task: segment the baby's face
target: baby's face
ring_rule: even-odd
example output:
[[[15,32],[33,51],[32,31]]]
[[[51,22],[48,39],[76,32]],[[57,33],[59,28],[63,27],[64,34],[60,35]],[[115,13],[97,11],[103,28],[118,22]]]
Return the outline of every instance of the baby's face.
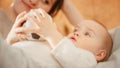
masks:
[[[68,37],[72,40],[75,45],[75,46],[85,49],[94,53],[95,53],[101,48],[102,48],[104,37],[105,39],[106,29],[104,27],[94,21],[90,20],[85,21],[81,22],[81,24],[74,29],[73,33],[71,33]]]

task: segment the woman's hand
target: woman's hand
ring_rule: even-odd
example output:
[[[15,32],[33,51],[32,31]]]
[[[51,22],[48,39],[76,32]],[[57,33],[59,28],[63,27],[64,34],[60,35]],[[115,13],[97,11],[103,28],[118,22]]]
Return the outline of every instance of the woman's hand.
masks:
[[[26,12],[22,12],[22,13],[18,15],[15,22],[13,26],[6,39],[8,43],[8,44],[12,44],[19,41],[20,39],[21,38],[26,39],[27,37],[24,33],[16,31],[18,30],[16,29],[23,28],[21,27],[26,20],[27,19],[23,16],[27,13]]]

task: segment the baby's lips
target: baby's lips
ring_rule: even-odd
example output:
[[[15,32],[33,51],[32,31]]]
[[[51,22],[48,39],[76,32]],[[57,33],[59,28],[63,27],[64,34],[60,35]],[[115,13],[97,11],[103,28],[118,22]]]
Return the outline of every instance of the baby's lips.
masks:
[[[76,41],[75,37],[71,36],[70,39],[74,40],[75,41]]]

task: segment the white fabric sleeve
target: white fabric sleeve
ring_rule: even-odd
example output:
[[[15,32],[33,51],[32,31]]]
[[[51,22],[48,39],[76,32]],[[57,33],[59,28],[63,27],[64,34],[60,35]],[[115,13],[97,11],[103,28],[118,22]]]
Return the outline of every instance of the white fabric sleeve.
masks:
[[[19,49],[12,47],[8,46],[8,44],[6,44],[6,43],[0,36],[0,68],[35,68],[34,63],[30,62],[32,61],[27,59],[29,58],[26,58],[24,53]]]
[[[69,38],[65,38],[61,40],[58,44],[57,46],[56,44],[56,48],[55,46],[51,52],[52,54],[63,67],[64,68],[93,68],[93,65],[94,67],[97,63],[95,58],[92,53],[82,49],[75,47],[71,40],[67,39]]]

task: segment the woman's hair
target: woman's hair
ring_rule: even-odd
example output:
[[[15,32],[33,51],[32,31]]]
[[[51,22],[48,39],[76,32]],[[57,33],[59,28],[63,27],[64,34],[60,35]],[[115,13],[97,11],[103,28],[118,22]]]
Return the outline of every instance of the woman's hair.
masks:
[[[55,16],[57,13],[61,8],[63,4],[64,0],[56,0],[52,7],[48,13],[52,16]]]

